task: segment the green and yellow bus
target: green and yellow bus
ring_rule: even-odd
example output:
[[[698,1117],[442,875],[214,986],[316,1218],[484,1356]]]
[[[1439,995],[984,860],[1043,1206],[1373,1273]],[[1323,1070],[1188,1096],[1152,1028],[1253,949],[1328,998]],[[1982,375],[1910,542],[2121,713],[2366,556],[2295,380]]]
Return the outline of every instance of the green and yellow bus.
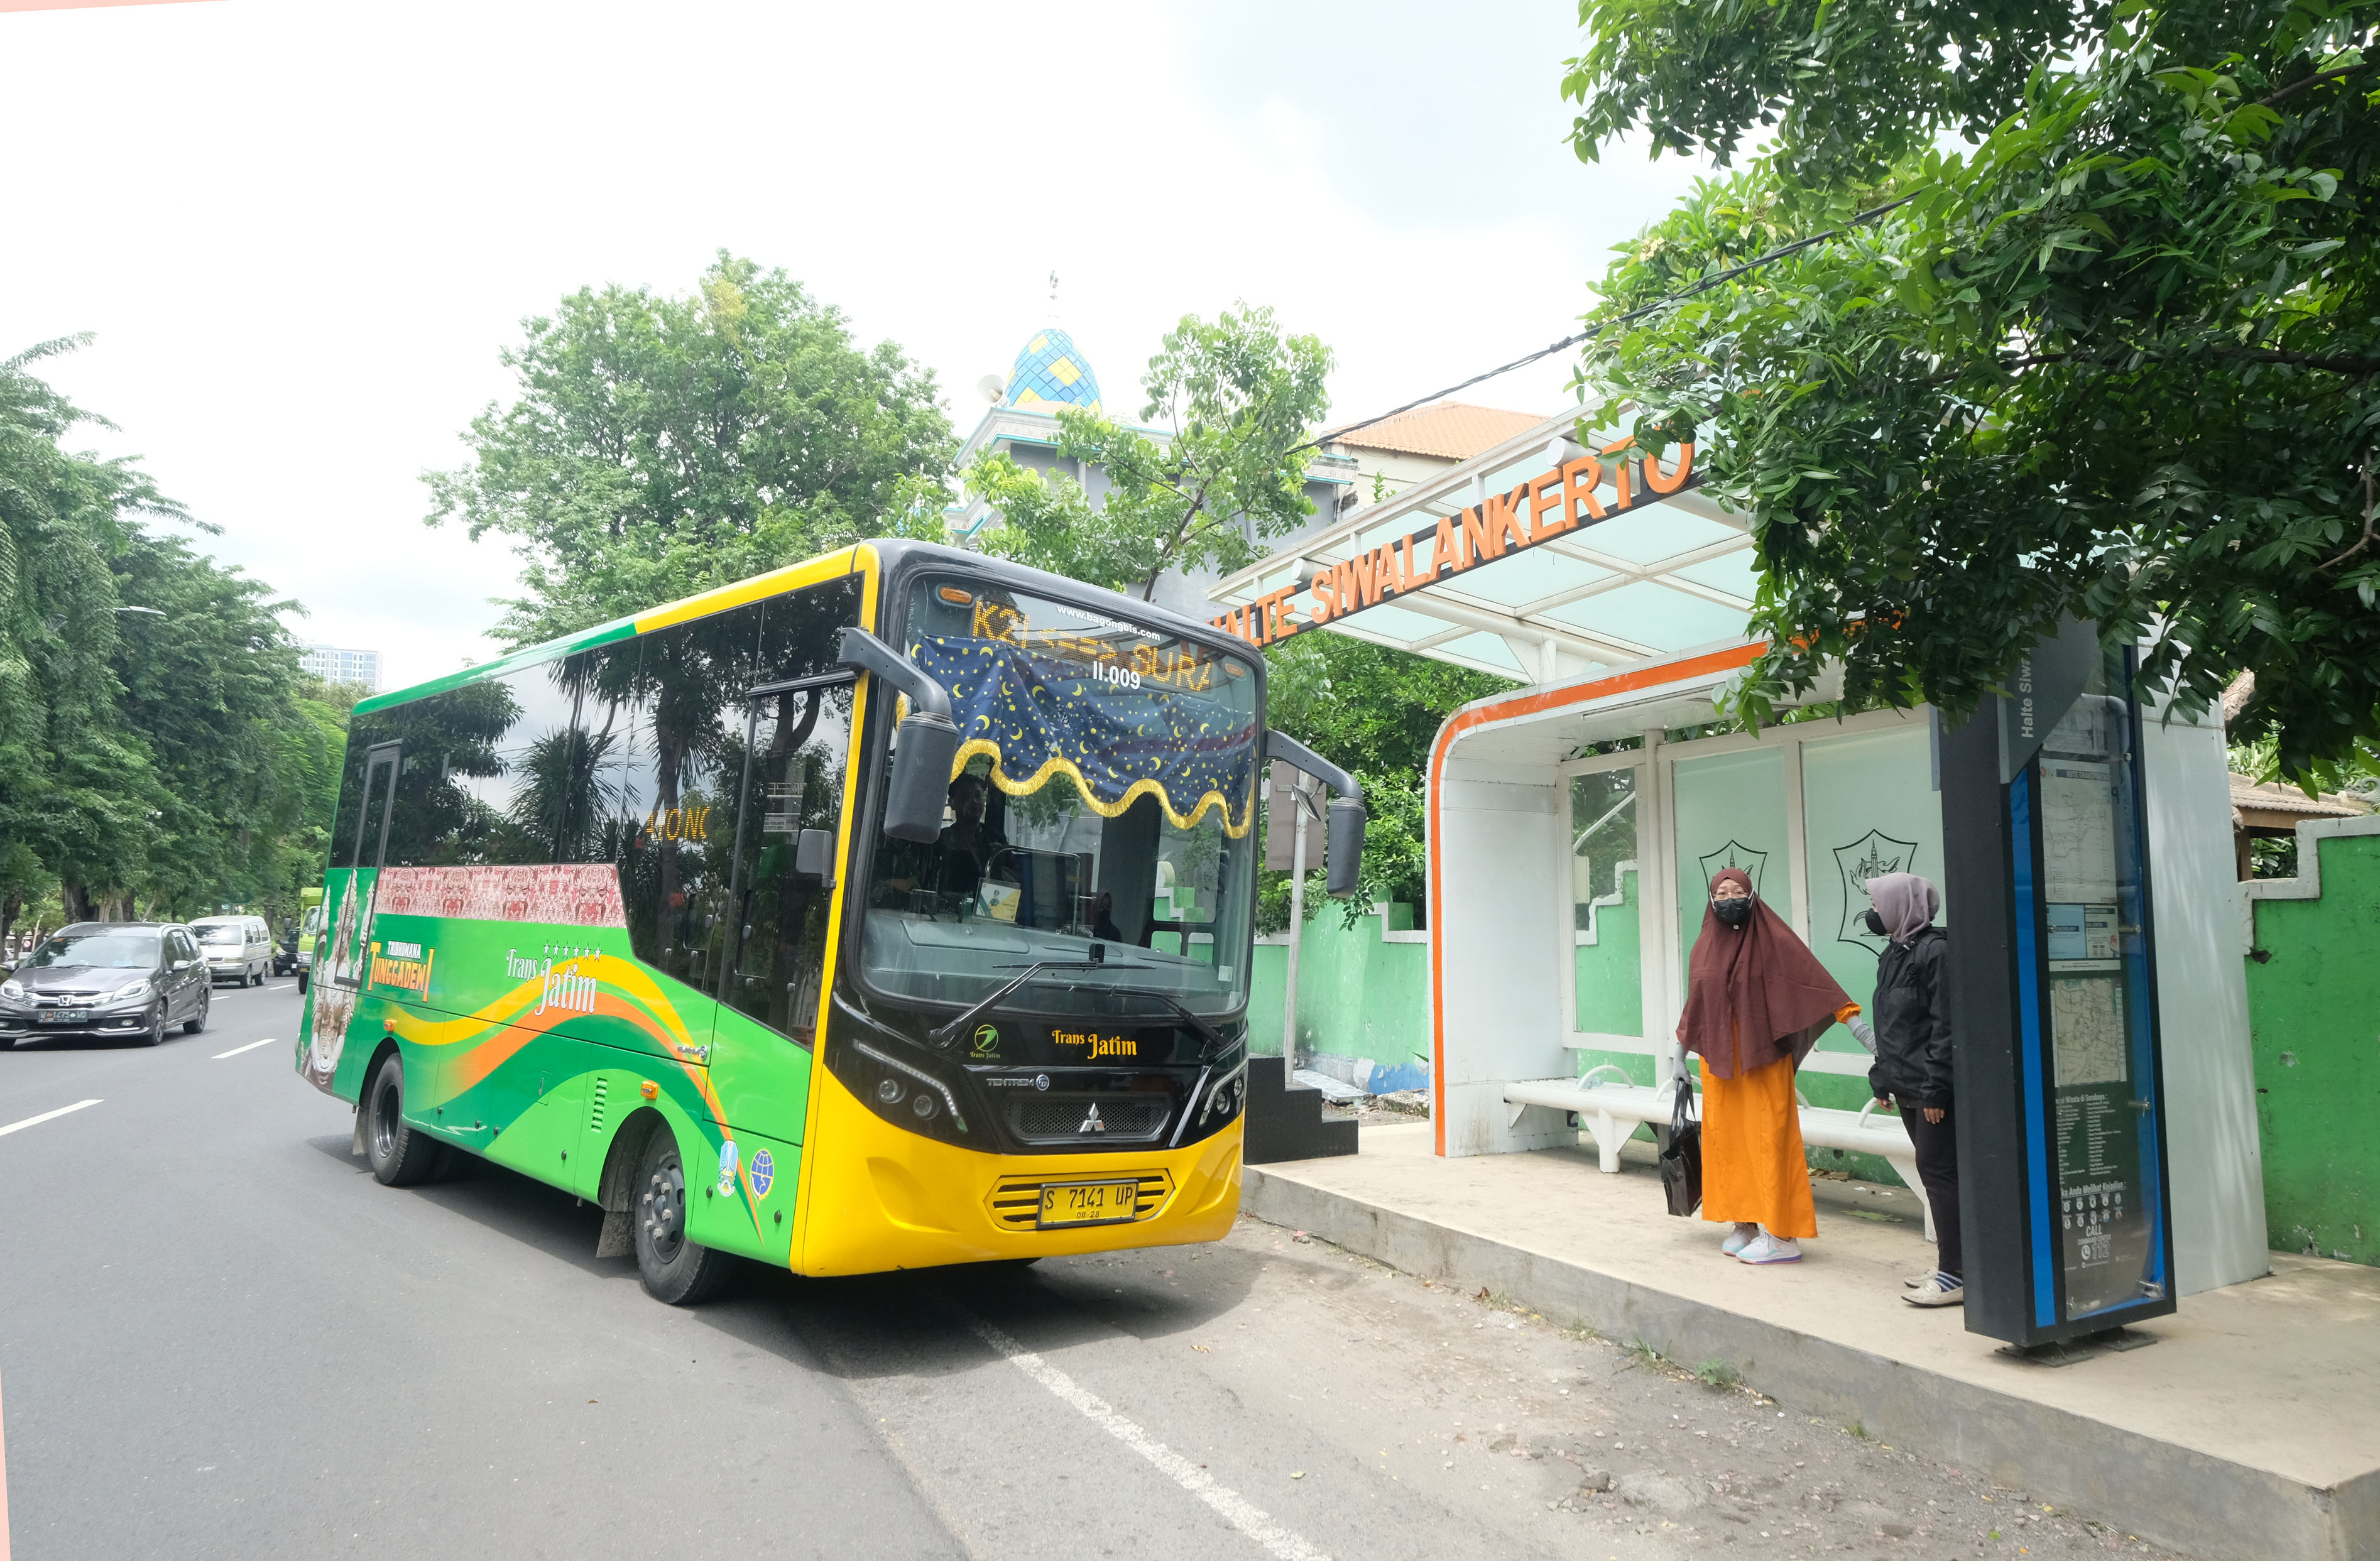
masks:
[[[1264,664],[1238,637],[1118,595],[944,547],[879,540],[619,621],[356,707],[325,881],[325,917],[295,1066],[315,1085],[357,1106],[357,1144],[384,1184],[423,1180],[453,1152],[478,1154],[601,1204],[601,1254],[635,1257],[650,1293],[684,1304],[716,1289],[735,1255],[828,1276],[1219,1239],[1237,1214],[1260,764],[1283,759],[1333,784],[1333,889],[1352,891],[1364,820],[1351,777],[1264,725]]]

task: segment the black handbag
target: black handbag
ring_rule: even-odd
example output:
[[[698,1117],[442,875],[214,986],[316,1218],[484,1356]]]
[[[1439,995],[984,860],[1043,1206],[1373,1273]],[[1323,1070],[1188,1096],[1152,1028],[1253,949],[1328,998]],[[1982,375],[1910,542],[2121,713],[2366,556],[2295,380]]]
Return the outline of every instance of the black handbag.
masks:
[[[1659,1152],[1658,1160],[1669,1213],[1681,1217],[1693,1216],[1701,1205],[1703,1193],[1703,1168],[1699,1122],[1688,1114],[1693,1089],[1682,1069],[1677,1081],[1677,1092],[1667,1141]]]

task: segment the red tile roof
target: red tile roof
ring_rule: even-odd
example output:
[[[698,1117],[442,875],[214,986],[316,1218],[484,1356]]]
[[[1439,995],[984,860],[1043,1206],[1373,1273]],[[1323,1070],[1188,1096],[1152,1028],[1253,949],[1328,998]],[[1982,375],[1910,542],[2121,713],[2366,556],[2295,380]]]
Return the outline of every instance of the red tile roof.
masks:
[[[1480,454],[1545,421],[1544,415],[1503,410],[1451,402],[1440,402],[1390,417],[1342,435],[1326,431],[1323,443],[1462,461]]]

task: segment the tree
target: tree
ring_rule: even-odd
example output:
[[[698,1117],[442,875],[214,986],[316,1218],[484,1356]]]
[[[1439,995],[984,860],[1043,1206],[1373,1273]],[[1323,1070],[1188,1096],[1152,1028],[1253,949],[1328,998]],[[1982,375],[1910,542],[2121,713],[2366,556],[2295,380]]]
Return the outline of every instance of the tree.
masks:
[[[525,343],[502,354],[519,383],[510,406],[490,405],[464,436],[475,458],[457,471],[424,474],[433,500],[428,525],[460,520],[475,540],[492,531],[511,538],[523,556],[522,595],[509,600],[501,631],[516,645],[535,642],[795,562],[864,536],[940,532],[953,440],[929,371],[913,367],[891,342],[862,351],[839,310],[817,303],[796,281],[722,251],[691,296],[613,286],[565,296],[553,315],[524,321]]]
[[[149,526],[154,520],[207,530],[161,494],[136,461],[75,454],[64,442],[78,424],[108,425],[58,395],[30,368],[88,341],[75,336],[44,344],[0,363],[0,935],[54,891],[66,916],[188,913],[231,902],[294,912],[298,884],[318,878],[335,791],[346,698],[300,692],[295,650],[273,615],[296,605]]]
[[[1144,423],[1164,422],[1164,441],[1075,408],[1059,410],[1062,458],[1102,466],[1111,488],[1098,503],[1071,478],[1025,468],[1004,451],[982,456],[966,469],[965,488],[998,509],[1002,526],[986,533],[983,551],[1075,579],[1149,598],[1164,571],[1206,566],[1228,573],[1260,557],[1259,542],[1297,530],[1312,509],[1304,495],[1309,432],[1326,410],[1330,351],[1314,335],[1285,336],[1269,309],[1243,306],[1210,323],[1186,315],[1164,339],[1144,379]]]
[[[0,362],[0,840],[9,842],[0,913],[39,889],[38,879],[59,881],[69,915],[91,915],[97,893],[120,893],[137,879],[152,833],[150,818],[161,795],[138,741],[126,731],[116,706],[122,691],[110,662],[118,644],[119,564],[137,546],[144,514],[188,519],[133,463],[70,453],[62,442],[78,424],[108,425],[62,397],[31,372],[32,365],[88,344],[79,336],[50,341]]]
[[[1998,687],[2025,649],[2069,612],[2153,643],[2143,671],[2200,709],[2241,669],[2256,673],[2244,727],[2276,734],[2281,768],[2302,779],[2380,732],[2380,547],[2374,494],[2380,469],[2380,242],[2371,205],[2380,179],[2380,57],[2374,6],[2188,0],[2047,7],[2010,0],[1792,0],[1763,7],[1664,0],[1583,0],[1586,48],[1567,79],[1583,157],[1640,127],[1662,148],[1733,156],[1748,135],[1774,133],[1754,166],[1698,188],[1609,268],[1580,379],[1626,410],[1645,448],[1693,438],[1714,494],[1751,514],[1763,578],[1752,623],[1770,645],[1745,684],[1737,713],[1756,723],[1840,660],[1852,706],[1930,701],[1958,714]],[[1732,279],[1721,272],[1804,236],[1818,241]],[[1700,292],[1622,321],[1692,285]]]
[[[202,914],[226,902],[253,905],[276,917],[296,913],[298,878],[310,883],[322,872],[334,795],[324,786],[338,772],[343,737],[299,706],[298,652],[276,617],[297,607],[237,569],[216,565],[176,538],[148,537],[116,563],[120,594],[162,614],[125,619],[111,664],[122,690],[120,718],[145,755],[152,785],[143,862],[136,878],[143,905],[178,914]]]
[[[1343,906],[1349,927],[1378,900],[1411,904],[1423,923],[1427,918],[1424,801],[1429,749],[1445,719],[1462,705],[1515,686],[1512,681],[1334,634],[1301,635],[1268,647],[1267,721],[1354,772],[1363,788],[1369,820],[1359,890]],[[1267,873],[1264,886],[1266,931],[1287,927],[1287,873]],[[1317,889],[1305,897],[1310,914],[1325,897]]]

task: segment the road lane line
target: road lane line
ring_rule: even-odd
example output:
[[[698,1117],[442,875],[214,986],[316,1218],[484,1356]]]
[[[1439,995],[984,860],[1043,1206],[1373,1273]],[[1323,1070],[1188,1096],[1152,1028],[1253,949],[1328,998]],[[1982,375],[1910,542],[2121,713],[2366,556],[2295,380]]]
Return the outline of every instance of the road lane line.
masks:
[[[221,1054],[215,1054],[212,1059],[225,1059],[263,1047],[276,1044],[277,1038],[268,1037],[232,1049]]]
[[[269,992],[287,991],[294,989],[294,983],[274,986],[268,986],[261,989]],[[0,1558],[0,1561],[5,1561],[5,1558]]]
[[[103,1102],[98,1098],[91,1098],[31,1117],[0,1127],[1,1137]]]
[[[1281,1561],[1329,1561],[1327,1555],[1271,1519],[1269,1515],[1157,1440],[1114,1409],[993,1325],[960,1311],[959,1314],[975,1333],[1015,1367],[1120,1440]]]

